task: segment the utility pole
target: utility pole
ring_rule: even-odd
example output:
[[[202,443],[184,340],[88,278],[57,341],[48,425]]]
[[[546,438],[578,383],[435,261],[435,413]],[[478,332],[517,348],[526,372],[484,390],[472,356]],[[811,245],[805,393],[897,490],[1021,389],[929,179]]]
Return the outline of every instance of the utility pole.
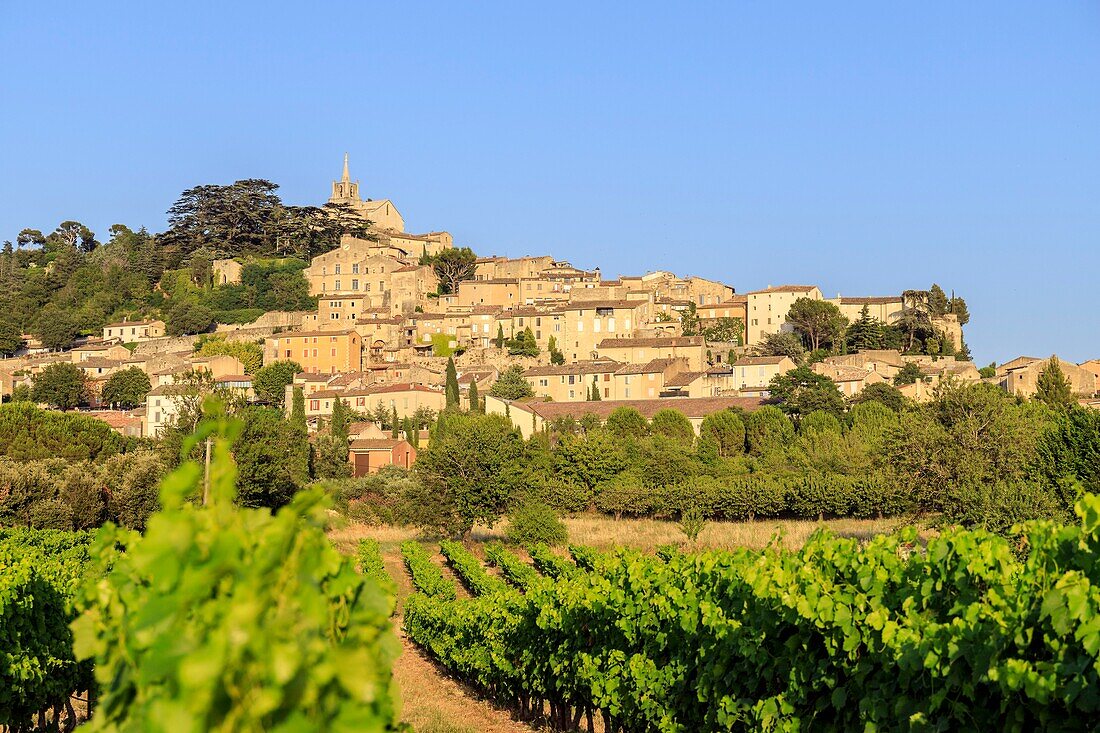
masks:
[[[208,501],[210,484],[211,441],[211,439],[208,437],[205,442],[205,462],[204,477],[203,500],[203,506],[207,505]]]

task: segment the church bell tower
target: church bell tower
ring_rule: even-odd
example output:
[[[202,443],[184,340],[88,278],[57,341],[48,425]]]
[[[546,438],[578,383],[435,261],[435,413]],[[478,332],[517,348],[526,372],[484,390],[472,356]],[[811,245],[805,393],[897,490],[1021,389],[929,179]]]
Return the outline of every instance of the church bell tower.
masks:
[[[359,193],[359,185],[358,181],[351,181],[349,173],[348,154],[345,152],[342,176],[340,180],[332,182],[332,194],[330,198],[330,203],[337,203],[354,204],[360,202]]]

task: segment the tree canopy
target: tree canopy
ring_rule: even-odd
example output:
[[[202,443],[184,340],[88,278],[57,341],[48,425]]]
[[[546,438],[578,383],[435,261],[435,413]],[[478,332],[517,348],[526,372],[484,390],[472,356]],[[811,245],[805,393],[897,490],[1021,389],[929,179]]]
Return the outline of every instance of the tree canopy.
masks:
[[[69,410],[85,402],[88,395],[88,386],[83,370],[73,364],[65,362],[58,362],[47,366],[33,378],[32,397],[33,401],[49,405],[61,410]]]
[[[785,319],[802,337],[805,346],[813,351],[823,347],[831,347],[842,339],[847,324],[847,320],[836,305],[827,301],[808,298],[799,298],[792,305]]]
[[[132,409],[144,404],[151,389],[151,385],[148,375],[138,367],[130,367],[116,372],[108,377],[101,390],[101,399],[103,403],[126,409]]]
[[[500,374],[498,379],[490,389],[489,394],[502,399],[517,400],[532,396],[534,391],[523,375],[524,371],[523,367],[519,365],[513,365]]]

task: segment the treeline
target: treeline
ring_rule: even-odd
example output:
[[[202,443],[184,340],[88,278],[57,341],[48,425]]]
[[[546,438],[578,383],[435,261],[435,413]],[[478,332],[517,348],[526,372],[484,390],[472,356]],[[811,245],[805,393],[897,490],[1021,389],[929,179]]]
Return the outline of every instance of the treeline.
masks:
[[[268,310],[306,310],[317,306],[301,273],[310,258],[336,245],[344,231],[366,236],[366,222],[340,206],[298,207],[284,205],[275,194],[276,184],[250,179],[225,186],[201,186],[185,191],[169,211],[169,230],[156,235],[119,224],[112,226],[105,241],[79,221],[64,221],[49,233],[30,228],[22,229],[14,243],[6,240],[0,253],[0,354],[11,354],[21,346],[24,334],[32,334],[48,348],[63,348],[79,335],[100,335],[103,325],[125,319],[163,318],[171,334],[201,333],[216,322],[235,323],[249,322]],[[213,281],[212,260],[236,257],[245,262],[240,285],[220,285]]]
[[[798,364],[820,361],[827,356],[879,349],[893,349],[904,353],[954,357],[960,360],[971,360],[970,351],[964,341],[957,346],[952,338],[943,330],[941,319],[952,315],[962,327],[969,322],[970,316],[966,301],[953,293],[950,298],[938,284],[933,283],[928,290],[906,290],[901,297],[902,310],[891,323],[885,323],[872,316],[868,306],[864,305],[858,318],[852,321],[842,314],[838,306],[828,301],[798,298],[783,319],[793,330],[768,334],[752,351],[758,355],[787,355]],[[699,328],[693,310],[681,319],[686,333],[693,333]]]
[[[893,409],[874,399],[858,402],[835,414],[823,408],[801,413],[770,404],[747,414],[729,409],[704,418],[698,437],[686,417],[673,409],[661,410],[649,421],[632,408],[618,408],[603,422],[593,417],[559,421],[525,441],[506,416],[451,412],[442,414],[412,473],[393,469],[337,488],[340,501],[356,517],[370,521],[412,523],[455,536],[469,531],[475,522],[493,523],[504,514],[528,503],[546,503],[561,512],[599,511],[618,516],[682,517],[689,509],[713,518],[750,519],[765,517],[871,517],[904,514],[942,517],[943,521],[1005,532],[1017,521],[1043,517],[1067,519],[1079,489],[1100,490],[1100,413],[1077,407],[1057,407],[1015,399],[992,385],[948,383],[940,388],[935,399],[921,407],[900,400]]]

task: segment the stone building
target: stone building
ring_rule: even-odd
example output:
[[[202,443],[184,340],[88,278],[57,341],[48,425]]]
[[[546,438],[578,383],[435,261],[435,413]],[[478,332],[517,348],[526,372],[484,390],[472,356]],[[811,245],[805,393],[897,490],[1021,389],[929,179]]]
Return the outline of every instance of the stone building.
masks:
[[[360,196],[358,181],[352,181],[349,174],[348,155],[345,153],[342,175],[340,181],[333,181],[329,203],[345,205],[373,223],[376,228],[380,230],[400,233],[404,231],[404,221],[396,206],[388,199],[373,200],[369,199],[363,200]]]
[[[815,286],[807,285],[785,285],[776,287],[770,286],[764,289],[747,293],[747,302],[746,345],[753,346],[760,344],[766,334],[780,333],[784,329],[787,315],[795,301],[801,298],[822,299],[821,291]]]

